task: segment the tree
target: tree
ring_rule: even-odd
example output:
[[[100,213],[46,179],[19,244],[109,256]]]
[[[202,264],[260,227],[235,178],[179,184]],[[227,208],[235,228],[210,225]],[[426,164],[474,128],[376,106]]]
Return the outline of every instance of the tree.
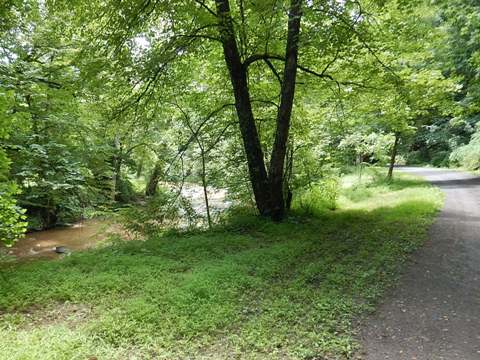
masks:
[[[368,26],[366,21],[362,21],[363,11],[357,2],[351,0],[341,4],[332,3],[325,6],[319,3],[304,3],[300,1],[292,1],[289,6],[289,13],[285,17],[284,2],[257,3],[240,1],[232,8],[229,1],[215,1],[215,9],[210,8],[210,3],[203,1],[193,1],[198,6],[188,7],[174,2],[166,1],[160,5],[152,3],[135,3],[127,8],[121,4],[96,4],[98,10],[81,9],[87,12],[105,9],[107,15],[99,22],[104,22],[107,32],[97,37],[102,47],[115,49],[114,57],[120,54],[119,61],[123,61],[121,49],[129,48],[131,39],[145,38],[151,45],[146,52],[148,56],[140,56],[136,67],[138,76],[134,93],[127,104],[134,107],[140,99],[150,98],[161,80],[169,83],[178,73],[171,78],[173,65],[199,57],[203,60],[203,65],[215,63],[219,54],[217,44],[221,44],[235,103],[240,131],[252,189],[259,214],[281,220],[285,214],[285,160],[294,104],[298,70],[324,81],[339,85],[351,84],[355,82],[337,80],[327,72],[335,62],[342,60],[348,64],[348,46],[359,46],[359,36],[350,36],[363,32],[362,28]],[[258,107],[259,102],[277,107],[273,122],[269,119],[264,125],[258,115],[266,111]],[[305,41],[300,40],[300,23],[306,11],[308,15]],[[299,52],[315,68],[321,64],[323,70],[319,71],[298,64]],[[278,87],[267,84],[272,77],[279,83]],[[283,63],[283,71],[277,70],[277,63]],[[322,56],[319,62],[318,53],[320,49]],[[320,41],[320,48],[316,46],[315,41]]]
[[[249,169],[250,177],[257,207],[261,215],[270,216],[275,220],[281,220],[285,215],[284,186],[284,166],[295,88],[302,2],[298,0],[292,0],[288,17],[288,33],[285,54],[285,65],[281,88],[280,105],[277,114],[277,123],[268,174],[265,165],[264,158],[252,110],[250,93],[248,87],[247,74],[248,66],[257,60],[268,59],[270,55],[253,56],[242,62],[238,48],[230,7],[228,0],[217,0],[216,5],[224,56],[229,72],[235,99],[235,104]]]

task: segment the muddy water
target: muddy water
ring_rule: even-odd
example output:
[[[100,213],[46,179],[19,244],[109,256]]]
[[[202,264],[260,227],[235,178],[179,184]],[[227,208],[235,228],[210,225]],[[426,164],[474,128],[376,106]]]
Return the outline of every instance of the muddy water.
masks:
[[[57,228],[29,233],[23,238],[17,241],[14,246],[7,251],[9,255],[12,255],[18,259],[25,260],[39,258],[48,258],[52,259],[59,258],[66,255],[56,253],[55,248],[59,246],[66,247],[67,253],[94,247],[106,239],[112,234],[120,234],[124,237],[128,237],[118,224],[114,224],[106,220],[87,220],[77,223],[70,227]],[[184,184],[182,191],[182,195],[186,197],[190,202],[195,212],[200,215],[206,215],[206,209],[203,196],[203,188],[194,184]],[[209,188],[208,192],[211,212],[213,216],[231,206],[231,202],[226,199],[226,191],[222,189],[217,189]]]
[[[14,256],[18,259],[41,258],[58,258],[65,255],[59,255],[54,251],[56,246],[64,246],[68,252],[81,250],[93,247],[110,235],[119,231],[117,227],[105,220],[86,220],[67,227],[57,228],[29,233],[23,238],[16,242],[14,246],[7,250],[9,254]]]

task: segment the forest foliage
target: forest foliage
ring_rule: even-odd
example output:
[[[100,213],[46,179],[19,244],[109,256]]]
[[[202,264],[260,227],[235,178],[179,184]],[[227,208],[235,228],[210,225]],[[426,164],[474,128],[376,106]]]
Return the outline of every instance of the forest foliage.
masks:
[[[206,188],[227,189],[232,199],[278,221],[284,217],[292,202],[306,202],[305,193],[322,198],[326,208],[335,208],[336,178],[349,167],[401,163],[463,166],[473,169],[480,168],[479,128],[480,6],[474,0],[434,1],[371,0],[255,1],[200,0],[66,1],[6,0],[0,6],[0,239],[9,244],[27,229],[44,229],[121,207],[132,218],[152,220],[186,213],[177,211],[161,213],[169,202],[181,204],[181,187],[188,181]],[[167,184],[174,186],[170,195],[160,189]],[[211,225],[211,213],[205,221]]]

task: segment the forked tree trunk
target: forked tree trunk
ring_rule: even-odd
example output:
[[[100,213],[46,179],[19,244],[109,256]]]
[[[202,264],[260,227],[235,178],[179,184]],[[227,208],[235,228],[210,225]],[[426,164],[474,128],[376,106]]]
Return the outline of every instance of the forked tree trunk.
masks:
[[[220,34],[222,42],[225,61],[228,69],[234,94],[236,111],[238,116],[240,129],[248,165],[249,174],[255,199],[256,205],[261,215],[267,216],[270,215],[270,206],[268,186],[268,177],[264,161],[264,157],[253,114],[247,79],[247,73],[245,68],[242,63],[238,49],[228,0],[216,0],[216,7],[220,28]]]
[[[281,90],[281,101],[277,116],[276,131],[268,175],[267,173],[262,149],[253,113],[247,79],[247,68],[242,62],[238,49],[230,9],[229,0],[216,0],[216,11],[220,27],[220,32],[225,61],[228,69],[234,93],[236,110],[248,165],[250,179],[257,207],[261,215],[268,216],[277,221],[282,219],[285,213],[284,184],[284,166],[295,88],[296,75],[297,71],[298,43],[300,29],[301,9],[302,0],[292,0],[288,20],[288,29],[284,75]]]

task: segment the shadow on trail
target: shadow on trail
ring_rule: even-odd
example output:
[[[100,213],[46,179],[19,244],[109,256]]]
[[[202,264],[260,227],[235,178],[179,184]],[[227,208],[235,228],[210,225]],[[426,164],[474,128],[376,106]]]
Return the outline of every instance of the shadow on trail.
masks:
[[[476,177],[474,178],[457,179],[447,180],[433,180],[429,182],[433,185],[441,188],[456,189],[475,187],[476,187],[480,186],[480,177]]]

